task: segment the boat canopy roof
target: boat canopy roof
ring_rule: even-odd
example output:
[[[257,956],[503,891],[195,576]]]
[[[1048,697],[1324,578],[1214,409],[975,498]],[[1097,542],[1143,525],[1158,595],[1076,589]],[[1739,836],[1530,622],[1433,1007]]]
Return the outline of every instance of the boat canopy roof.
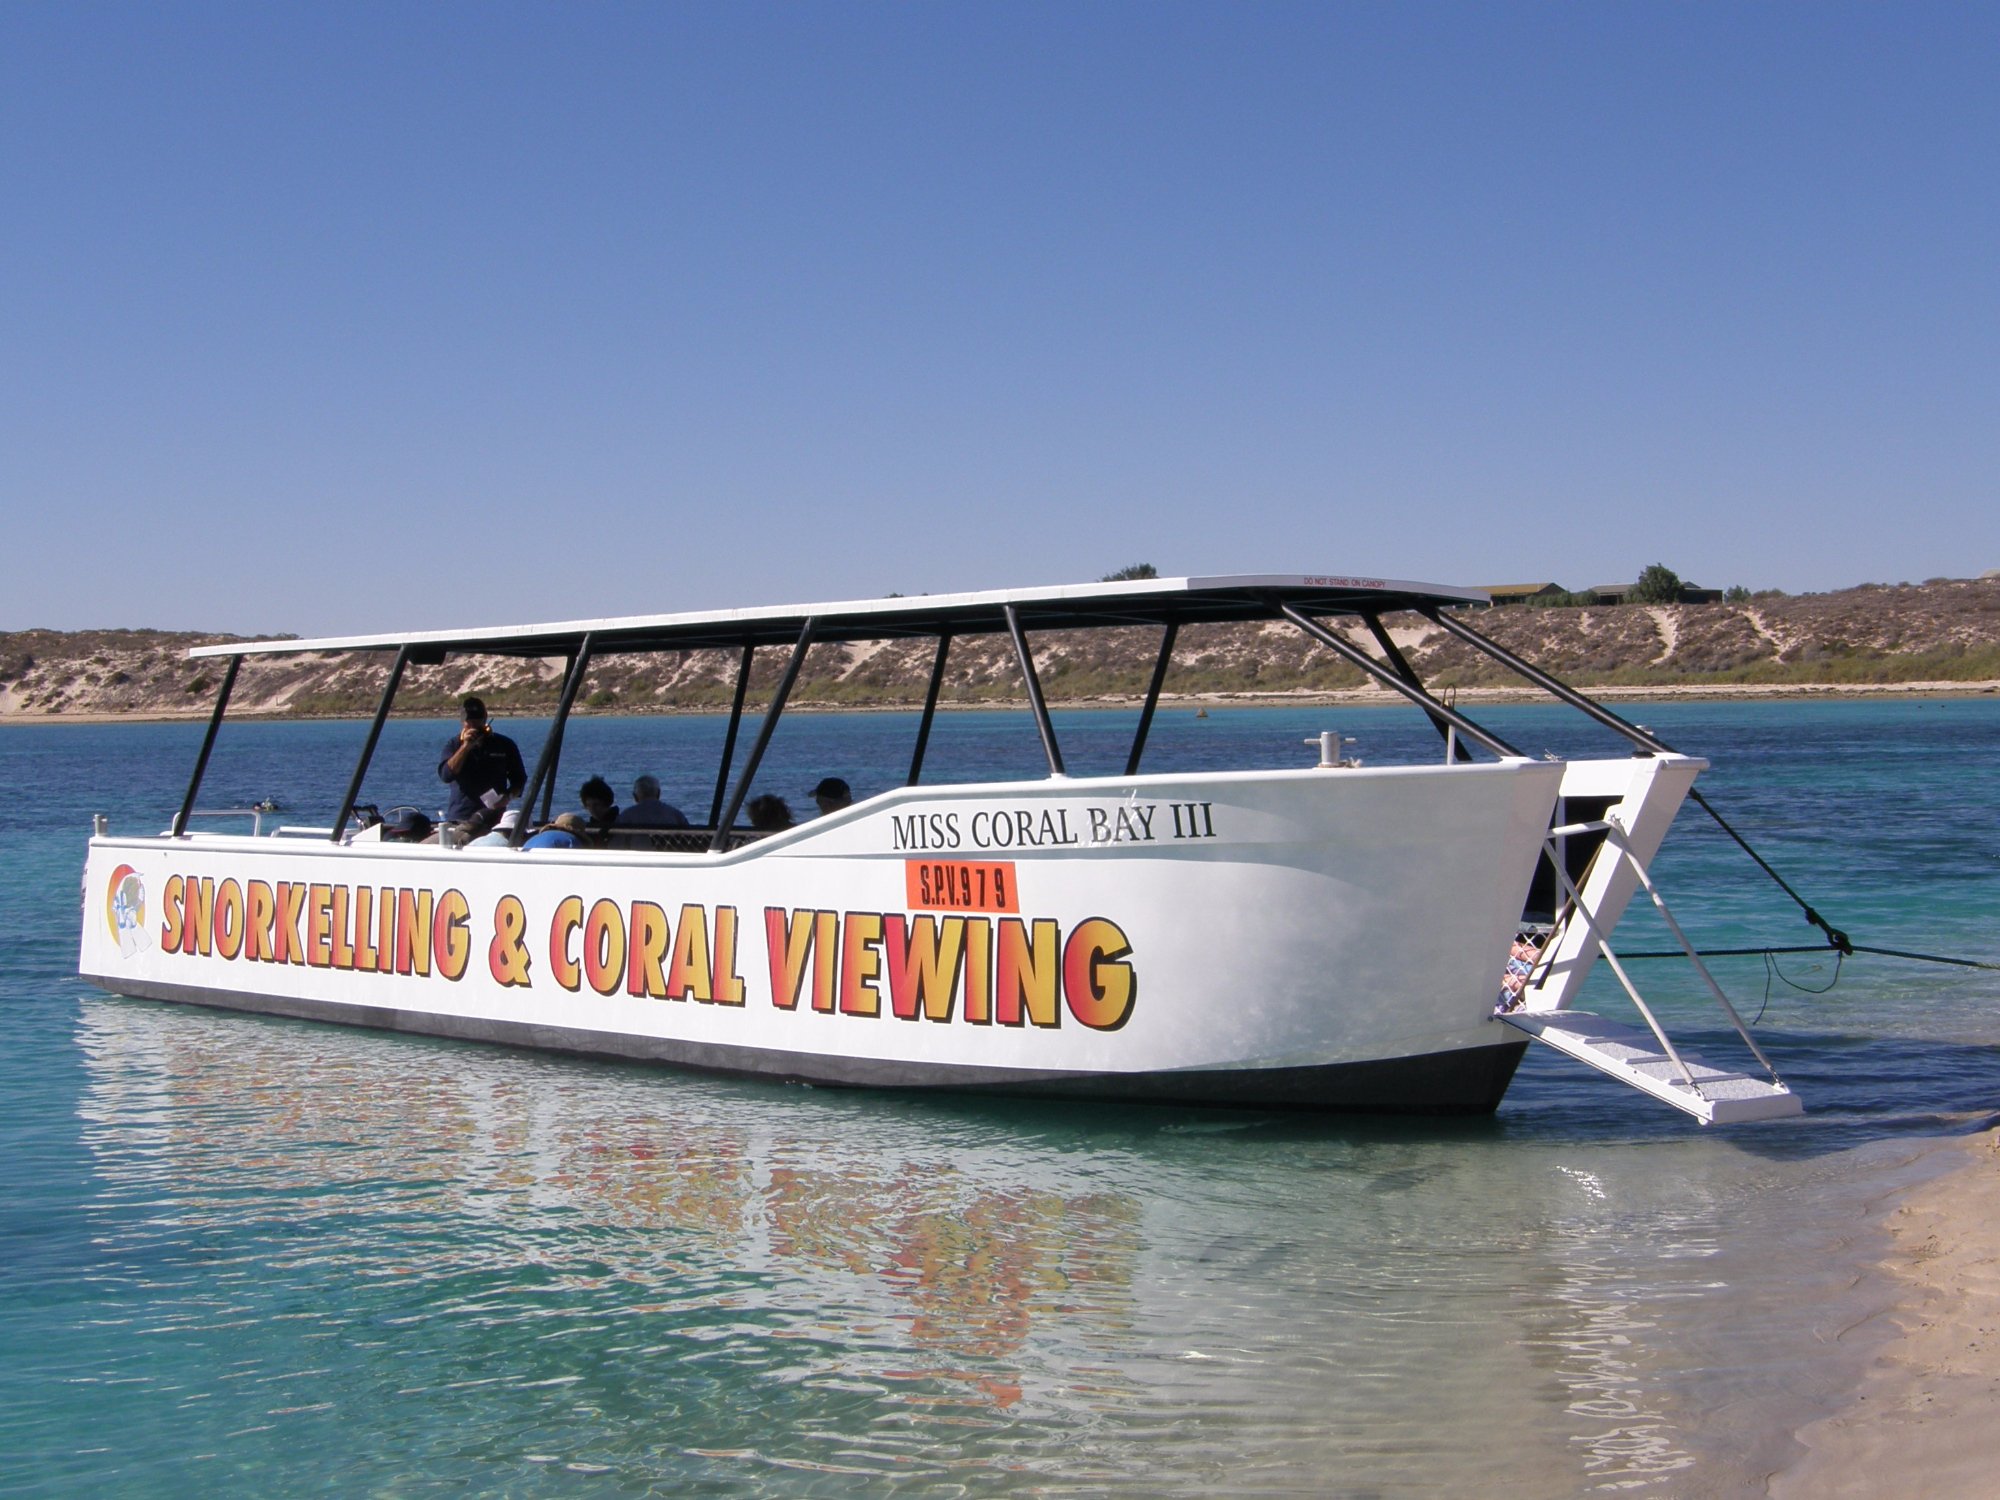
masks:
[[[815,641],[846,641],[1006,632],[1010,606],[1023,628],[1043,630],[1241,621],[1272,618],[1283,604],[1308,615],[1366,615],[1490,602],[1483,589],[1354,576],[1320,575],[1229,575],[1154,579],[701,612],[579,620],[543,624],[323,638],[241,641],[193,648],[191,657],[235,657],[326,652],[411,650],[415,657],[440,659],[449,652],[545,657],[569,654],[588,635],[596,654],[793,644],[810,621]]]

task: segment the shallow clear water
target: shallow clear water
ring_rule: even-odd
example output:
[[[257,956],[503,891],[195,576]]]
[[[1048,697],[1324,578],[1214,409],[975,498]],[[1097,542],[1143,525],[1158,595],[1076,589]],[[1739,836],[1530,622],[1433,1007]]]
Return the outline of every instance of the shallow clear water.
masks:
[[[23,726],[0,732],[0,783],[13,793],[0,879],[0,1088],[0,1495],[337,1494],[1425,1494],[1734,1494],[1789,1458],[1789,1431],[1844,1393],[1866,1352],[1837,1339],[1873,1294],[1853,1284],[1876,1245],[1862,1214],[1931,1144],[2000,1108],[2000,975],[1867,958],[1782,957],[1783,983],[1752,958],[1716,969],[1812,1112],[1799,1122],[1712,1132],[1558,1058],[1532,1056],[1493,1120],[1396,1122],[908,1098],[739,1083],[101,997],[74,978],[80,856],[92,811],[125,828],[163,826],[179,802],[199,726]],[[1641,717],[1672,744],[1714,759],[1702,788],[1804,895],[1863,944],[2000,958],[2000,702],[1964,702],[1649,706]],[[1304,763],[1306,736],[1337,727],[1372,761],[1436,755],[1428,726],[1397,709],[1168,711],[1147,765]],[[1800,914],[1692,807],[1656,870],[1683,923],[1711,946],[1811,941]],[[228,807],[275,794],[300,823],[329,818],[365,725],[229,725],[201,803]],[[654,770],[689,811],[707,810],[719,720],[585,720],[572,729],[561,785]],[[862,794],[902,780],[914,715],[788,719],[764,779],[802,810],[818,775],[844,773]],[[1040,745],[1021,719],[969,713],[941,719],[926,779],[962,779],[995,762],[1038,775]],[[434,804],[434,757],[448,724],[391,725],[366,797]],[[1562,709],[1499,708],[1478,716],[1527,750],[1602,747]],[[1647,963],[1642,973],[1680,1035],[1722,1054],[1691,973]],[[1131,715],[1061,716],[1072,771],[1117,767]],[[1635,917],[1625,947],[1662,946]]]

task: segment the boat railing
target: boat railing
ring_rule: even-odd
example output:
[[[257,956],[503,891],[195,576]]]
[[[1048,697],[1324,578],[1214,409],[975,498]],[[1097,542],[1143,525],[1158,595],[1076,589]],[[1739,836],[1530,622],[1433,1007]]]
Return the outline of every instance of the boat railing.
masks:
[[[622,851],[688,854],[707,853],[718,849],[715,830],[709,827],[620,829],[615,827],[601,835],[604,841],[601,847]],[[744,828],[727,830],[719,849],[725,851],[741,847],[766,836],[763,831]]]
[[[247,817],[251,819],[252,825],[251,830],[252,836],[262,836],[264,818],[281,810],[275,803],[262,803],[248,808],[200,809],[192,810],[185,815],[189,819],[218,819]],[[324,837],[327,830],[321,830]]]
[[[612,829],[601,835],[602,843],[592,846],[624,852],[690,854],[708,853],[716,847],[712,827]],[[271,829],[273,837],[328,840],[333,830],[327,825],[286,825]],[[731,851],[767,837],[763,831],[737,827],[726,832],[722,848]],[[262,816],[254,809],[234,809],[190,813],[191,817],[253,816],[253,836],[263,836]],[[455,843],[432,845],[450,852],[467,846]],[[99,829],[100,836],[109,829]]]

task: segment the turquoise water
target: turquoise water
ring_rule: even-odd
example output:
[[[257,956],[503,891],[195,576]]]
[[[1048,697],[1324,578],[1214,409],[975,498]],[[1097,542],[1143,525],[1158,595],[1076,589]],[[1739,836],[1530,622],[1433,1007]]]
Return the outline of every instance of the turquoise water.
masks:
[[[1712,1132],[1555,1057],[1532,1057],[1493,1120],[1390,1122],[902,1098],[738,1083],[108,998],[74,979],[81,849],[93,811],[123,829],[163,826],[179,802],[199,726],[23,726],[0,731],[0,783],[11,791],[0,882],[0,1088],[0,1495],[674,1495],[1329,1494],[1736,1494],[1790,1458],[1789,1431],[1844,1396],[1867,1351],[1840,1336],[1877,1293],[1855,1276],[1879,1245],[1863,1214],[1932,1143],[2000,1109],[2000,975],[1874,959],[1781,958],[1790,986],[1755,959],[1719,961],[1718,973],[1812,1111],[1800,1122]],[[1714,759],[1703,789],[1823,913],[1862,943],[2000,959],[2000,701],[1648,706],[1641,717],[1673,745]],[[1306,736],[1337,727],[1376,762],[1437,753],[1426,725],[1395,709],[1167,712],[1148,766],[1303,763]],[[1810,941],[1798,912],[1691,807],[1656,870],[1682,921],[1707,945]],[[365,725],[228,726],[202,805],[278,797],[299,823],[329,818]],[[561,783],[654,770],[684,808],[706,810],[718,720],[586,720],[573,728]],[[845,773],[863,794],[902,779],[912,715],[788,719],[765,780],[803,811],[819,774]],[[1034,732],[1004,715],[944,717],[926,778],[960,779],[991,763],[1038,775]],[[366,797],[434,803],[440,723],[391,725]],[[1594,735],[1561,709],[1504,708],[1479,716],[1526,749],[1589,749]],[[1653,963],[1642,972],[1679,1035],[1723,1053],[1691,974]],[[1119,765],[1129,714],[1062,716],[1072,771]],[[1634,919],[1625,947],[1663,944]]]

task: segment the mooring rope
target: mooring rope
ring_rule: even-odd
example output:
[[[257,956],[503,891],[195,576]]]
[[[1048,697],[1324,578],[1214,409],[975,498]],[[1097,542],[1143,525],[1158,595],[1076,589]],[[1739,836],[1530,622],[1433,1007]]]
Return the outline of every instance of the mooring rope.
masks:
[[[1699,957],[1763,956],[1767,966],[1766,1002],[1769,996],[1769,977],[1773,973],[1786,984],[1805,993],[1822,994],[1830,990],[1840,977],[1840,959],[1859,953],[1982,970],[2000,971],[2000,963],[1852,943],[1846,932],[1831,925],[1797,892],[1697,790],[1690,788],[1688,794],[1801,909],[1807,921],[1827,934],[1826,945],[1776,946],[1695,950]],[[1830,951],[1838,954],[1834,978],[1824,987],[1816,989],[1793,982],[1776,967],[1776,954],[1824,953]],[[1683,958],[1687,956],[1681,949],[1619,954],[1624,960]]]
[[[1853,953],[1853,947],[1846,933],[1830,925],[1751,846],[1721,815],[1698,790],[1690,787],[1689,795],[1778,885],[1802,910],[1807,921],[1827,933],[1829,944],[1845,955]]]
[[[1791,954],[1823,954],[1831,951],[1841,955],[1865,954],[1985,970],[2000,970],[2000,962],[1983,961],[1850,943],[1846,948],[1836,948],[1831,944],[1810,945],[1769,945],[1733,948],[1703,948],[1695,950],[1699,957],[1743,957]],[[1620,951],[1620,960],[1684,958],[1686,954],[1682,949],[1629,953]]]

